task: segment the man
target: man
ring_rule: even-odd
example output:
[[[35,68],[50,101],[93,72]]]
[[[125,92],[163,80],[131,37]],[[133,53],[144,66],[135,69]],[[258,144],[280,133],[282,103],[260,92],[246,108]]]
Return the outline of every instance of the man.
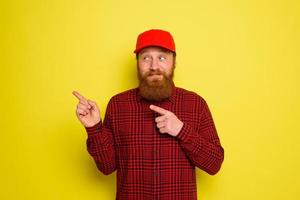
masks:
[[[176,52],[173,36],[165,30],[152,29],[144,32],[138,36],[135,52],[137,60],[137,64],[139,83],[138,87],[116,95],[109,100],[103,124],[100,118],[100,112],[96,102],[87,99],[75,91],[73,93],[79,100],[75,114],[86,129],[88,135],[87,142],[88,153],[93,157],[98,168],[101,172],[107,175],[117,170],[117,191],[116,198],[129,200],[140,199],[179,199],[188,200],[197,199],[195,166],[212,175],[218,173],[224,158],[224,152],[219,140],[213,120],[206,101],[195,93],[175,86],[172,79],[175,66]]]

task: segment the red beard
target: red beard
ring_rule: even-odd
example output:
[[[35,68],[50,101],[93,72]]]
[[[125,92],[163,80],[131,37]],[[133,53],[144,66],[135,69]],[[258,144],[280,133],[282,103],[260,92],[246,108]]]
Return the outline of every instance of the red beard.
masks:
[[[143,77],[138,71],[139,85],[139,92],[141,96],[147,100],[152,101],[161,101],[165,99],[170,97],[172,93],[172,88],[174,87],[173,78],[173,68],[170,76],[168,76],[163,72],[159,70],[147,72]],[[148,77],[149,77],[153,75],[161,75],[163,76],[161,80],[151,78],[151,80],[150,81]]]

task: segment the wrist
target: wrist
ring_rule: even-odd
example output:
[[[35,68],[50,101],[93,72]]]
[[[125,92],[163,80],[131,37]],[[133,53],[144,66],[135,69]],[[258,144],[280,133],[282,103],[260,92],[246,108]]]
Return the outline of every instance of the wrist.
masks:
[[[102,124],[101,120],[92,126],[85,126],[85,128],[88,134],[91,135],[99,133],[101,129],[102,125]]]
[[[174,136],[177,137],[178,135],[181,131],[183,126],[183,122],[180,121],[179,126],[178,124],[178,128]]]

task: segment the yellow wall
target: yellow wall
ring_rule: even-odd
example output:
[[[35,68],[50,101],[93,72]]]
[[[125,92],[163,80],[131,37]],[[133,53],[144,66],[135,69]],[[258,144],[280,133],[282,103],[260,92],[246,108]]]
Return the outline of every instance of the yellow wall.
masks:
[[[300,171],[299,80],[299,34],[300,5],[298,0],[246,0],[210,1],[198,0],[188,1],[174,0],[167,2],[159,0],[140,1],[134,0],[121,1],[29,0],[11,0],[0,3],[1,65],[1,136],[0,140],[1,160],[0,170],[1,176],[0,199],[24,199],[29,200],[52,199],[115,199],[115,174],[106,177],[98,172],[92,160],[87,153],[85,144],[86,134],[75,115],[76,100],[70,93],[75,89],[98,102],[103,116],[109,98],[116,93],[137,86],[134,51],[137,34],[149,28],[161,28],[169,30],[174,36],[178,51],[177,66],[175,74],[175,81],[177,85],[197,92],[207,100],[212,111],[221,141],[225,149],[225,160],[220,173],[215,176],[210,176],[198,170],[197,177],[199,199],[213,200],[300,199],[299,183]]]

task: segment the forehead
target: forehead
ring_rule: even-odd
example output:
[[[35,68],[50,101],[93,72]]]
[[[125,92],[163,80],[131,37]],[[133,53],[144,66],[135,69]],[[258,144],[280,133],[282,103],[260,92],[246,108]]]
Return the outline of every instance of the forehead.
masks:
[[[152,47],[147,47],[142,49],[139,53],[139,54],[152,53],[164,53],[168,54],[169,53],[171,54],[172,52],[166,49],[160,47],[150,46]]]

